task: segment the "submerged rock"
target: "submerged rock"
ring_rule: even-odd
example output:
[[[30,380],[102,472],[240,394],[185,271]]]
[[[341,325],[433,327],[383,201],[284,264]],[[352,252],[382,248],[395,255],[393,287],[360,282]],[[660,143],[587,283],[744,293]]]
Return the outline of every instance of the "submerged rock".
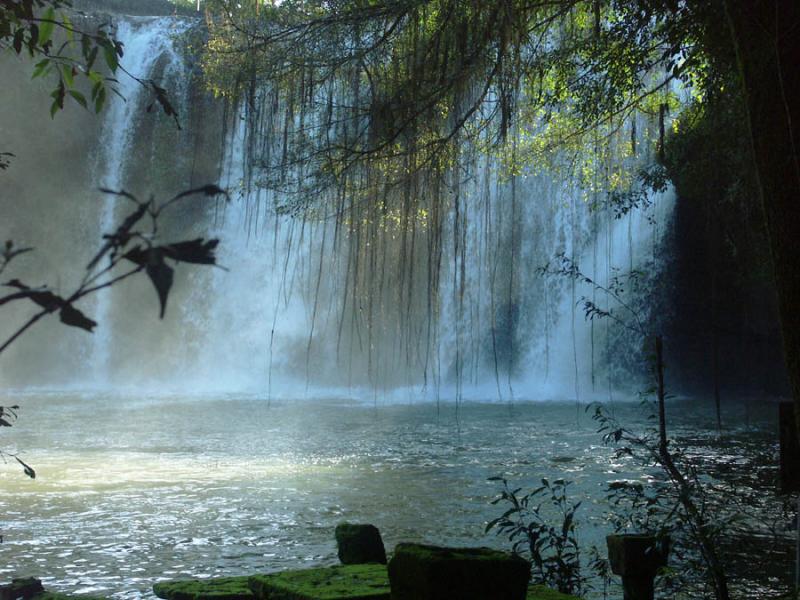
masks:
[[[463,600],[525,600],[530,573],[530,564],[521,558],[486,548],[449,548],[417,544],[400,543],[396,548],[388,567],[393,600],[441,600],[447,598]]]
[[[153,591],[155,595],[166,600],[253,600],[254,596],[248,585],[248,576],[241,577],[225,577],[219,578],[167,581],[153,584]]]
[[[386,567],[379,564],[363,564],[359,565],[345,565],[323,568],[288,571],[277,573],[250,577],[249,584],[257,600],[389,600],[394,597],[390,594],[389,580]]]
[[[337,543],[339,560],[346,565],[372,563],[386,564],[387,560],[384,545],[379,530],[372,524],[362,524],[340,523],[335,530],[335,538]]]

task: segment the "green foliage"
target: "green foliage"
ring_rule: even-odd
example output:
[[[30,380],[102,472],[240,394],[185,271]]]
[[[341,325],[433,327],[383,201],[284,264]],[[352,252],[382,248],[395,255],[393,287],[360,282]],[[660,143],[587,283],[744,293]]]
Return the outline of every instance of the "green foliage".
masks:
[[[699,9],[690,4],[591,1],[478,3],[471,0],[409,0],[402,2],[347,0],[339,2],[285,2],[274,5],[213,0],[204,4],[210,17],[203,62],[212,90],[227,97],[256,99],[258,85],[269,84],[275,95],[259,101],[278,101],[302,121],[315,123],[311,130],[295,129],[286,121],[287,145],[272,166],[279,171],[302,156],[317,167],[317,186],[337,185],[345,172],[364,167],[376,170],[385,177],[402,179],[421,170],[449,170],[463,161],[465,146],[499,156],[508,174],[546,166],[569,173],[589,188],[599,179],[612,188],[626,187],[626,171],[614,164],[640,152],[637,146],[624,143],[639,113],[657,116],[662,106],[678,106],[669,84],[674,80],[693,81],[704,64],[696,24]],[[657,142],[657,131],[650,129],[650,141]]]
[[[567,488],[571,483],[561,479],[551,482],[547,479],[541,479],[542,486],[520,496],[521,488],[511,489],[506,479],[499,477],[493,477],[488,480],[501,482],[503,487],[499,495],[492,503],[510,505],[501,516],[494,519],[487,524],[485,531],[496,530],[496,534],[507,536],[515,553],[528,557],[532,564],[532,574],[534,583],[545,585],[567,594],[583,594],[586,588],[587,578],[581,573],[581,553],[578,541],[576,515],[581,503],[568,500]]]
[[[662,444],[661,434],[655,426],[643,432],[634,432],[624,427],[599,403],[587,407],[598,424],[604,443],[615,448],[615,460],[631,460],[643,467],[661,471],[664,477],[648,485],[635,481],[622,480],[609,483],[606,496],[612,509],[610,517],[616,531],[652,535],[659,539],[670,539],[671,568],[662,571],[662,586],[675,592],[701,588],[706,585],[717,590],[715,598],[727,598],[727,588],[719,589],[718,576],[727,581],[724,562],[720,557],[723,534],[731,535],[738,526],[747,527],[742,520],[747,503],[742,501],[740,490],[727,490],[711,483],[701,474],[693,457],[672,440],[668,440],[668,447]],[[652,411],[651,419],[656,422],[656,407],[645,397],[641,402]]]
[[[118,93],[115,86],[119,72],[133,78],[120,64],[124,51],[123,44],[109,33],[109,23],[102,23],[93,31],[85,31],[76,27],[70,16],[70,0],[14,0],[0,5],[0,50],[9,50],[19,55],[26,55],[35,61],[32,72],[32,78],[48,78],[56,83],[49,95],[52,99],[50,110],[51,118],[64,109],[67,99],[84,108],[99,113],[106,103],[109,92]],[[178,113],[172,105],[165,90],[152,81],[133,77],[142,85],[148,88],[153,95],[153,104],[157,103],[167,115],[173,117],[177,123]],[[0,153],[0,169],[6,169],[8,153]]]
[[[123,54],[122,44],[111,36],[103,24],[94,32],[81,31],[74,26],[68,12],[70,5],[69,0],[21,0],[3,3],[0,9],[0,48],[8,48],[19,54],[25,54],[37,61],[31,74],[34,78],[49,77],[55,80],[55,86],[50,95],[52,99],[50,111],[51,116],[62,110],[68,97],[84,108],[89,108],[89,101],[84,90],[88,88],[92,108],[97,112],[101,111],[107,96],[107,87],[115,82],[114,77],[119,67],[119,60]]]

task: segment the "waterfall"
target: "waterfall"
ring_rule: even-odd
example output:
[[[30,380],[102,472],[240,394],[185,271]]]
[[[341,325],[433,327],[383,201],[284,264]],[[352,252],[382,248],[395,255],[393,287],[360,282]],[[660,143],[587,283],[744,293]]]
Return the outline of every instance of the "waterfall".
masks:
[[[249,110],[244,106],[232,119],[222,169],[222,185],[233,191],[234,203],[214,215],[211,233],[221,239],[219,261],[228,271],[216,271],[203,295],[211,303],[202,326],[203,350],[187,381],[203,390],[239,390],[272,398],[343,394],[368,399],[433,399],[437,397],[477,399],[606,399],[616,391],[632,392],[638,383],[635,375],[614,364],[613,350],[622,342],[639,351],[644,340],[633,339],[609,320],[586,320],[580,298],[593,299],[599,308],[620,312],[616,300],[584,283],[544,277],[538,270],[561,253],[570,257],[586,276],[606,287],[611,279],[641,270],[653,277],[660,275],[662,250],[675,202],[671,190],[651,195],[646,203],[618,217],[610,205],[596,206],[581,199],[579,189],[542,174],[520,176],[515,185],[518,205],[514,228],[520,239],[512,264],[498,264],[510,256],[508,248],[512,183],[497,183],[491,164],[474,180],[488,182],[492,192],[485,194],[482,182],[465,189],[460,213],[465,222],[463,259],[449,250],[442,263],[443,301],[437,319],[439,331],[425,383],[421,356],[414,357],[419,368],[404,374],[395,339],[372,340],[375,347],[384,346],[371,359],[378,381],[370,379],[369,362],[356,341],[341,343],[338,314],[342,309],[342,293],[348,274],[341,254],[332,247],[333,226],[324,220],[279,214],[274,209],[282,200],[271,190],[246,186],[253,176],[247,165]],[[493,265],[497,281],[515,272],[514,299],[507,298],[502,283],[490,284]],[[462,260],[467,281],[460,302],[457,277]],[[492,352],[489,332],[494,328],[496,346]],[[321,292],[316,277],[321,267],[323,275]]]
[[[140,119],[148,92],[145,81],[150,79],[157,62],[166,61],[164,73],[180,76],[179,64],[183,61],[173,45],[173,36],[185,29],[184,25],[172,18],[137,18],[127,17],[119,20],[115,35],[116,39],[124,44],[124,55],[120,61],[117,89],[119,94],[109,94],[107,107],[104,116],[97,163],[95,170],[101,188],[117,191],[128,189],[128,168],[130,163],[142,159],[134,153],[134,144]],[[91,353],[90,361],[94,369],[95,382],[101,385],[111,383],[109,379],[109,363],[112,350],[114,329],[108,325],[98,328]],[[118,224],[120,198],[107,194],[104,199],[99,221],[99,232],[112,233]],[[112,306],[112,291],[108,289],[99,292],[96,299],[96,313],[98,322],[108,324],[111,318]]]
[[[191,77],[172,35],[189,27],[175,18],[120,18],[116,35],[126,46],[122,66],[137,79],[159,78],[181,107],[184,129],[177,132],[171,122],[152,123],[153,114],[145,115],[147,89],[123,73],[119,78],[120,97],[109,97],[92,170],[101,186],[166,197],[194,185],[217,181],[231,192],[231,204],[191,204],[171,216],[166,231],[176,240],[199,236],[220,238],[217,269],[178,266],[165,320],[158,321],[156,296],[145,276],[98,294],[92,316],[100,323],[86,353],[93,369],[90,386],[184,393],[248,393],[271,399],[345,395],[370,399],[588,399],[607,396],[635,382],[635,367],[619,360],[640,342],[626,338],[609,320],[586,321],[579,299],[586,296],[602,307],[619,309],[608,296],[578,282],[543,277],[540,269],[560,253],[571,257],[585,274],[605,287],[614,276],[639,269],[658,276],[674,201],[670,192],[652,195],[649,202],[616,219],[611,207],[585,198],[579,187],[531,169],[506,180],[494,159],[477,158],[470,181],[455,185],[450,198],[442,200],[442,241],[437,247],[425,225],[428,213],[419,217],[422,224],[406,237],[397,214],[362,213],[385,221],[366,252],[358,231],[330,203],[292,214],[280,209],[288,203],[286,194],[267,185],[251,157],[254,145],[278,152],[281,116],[269,112],[269,90],[258,90],[252,102],[225,109],[211,98],[187,100]],[[105,197],[84,250],[90,256],[97,245],[97,231],[110,232],[121,215],[119,199]],[[366,281],[362,272],[371,259],[380,278]],[[430,297],[430,274],[440,283],[437,297]],[[639,302],[646,304],[648,291],[639,289]],[[397,259],[404,251],[413,256],[407,263]],[[65,377],[63,384],[88,385]]]

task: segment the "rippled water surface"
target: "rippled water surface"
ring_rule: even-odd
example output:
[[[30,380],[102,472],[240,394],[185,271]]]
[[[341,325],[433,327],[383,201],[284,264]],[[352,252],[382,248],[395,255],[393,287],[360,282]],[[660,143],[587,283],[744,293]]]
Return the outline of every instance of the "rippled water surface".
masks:
[[[534,485],[540,476],[574,480],[573,496],[583,498],[580,537],[587,544],[601,544],[608,530],[605,488],[610,480],[648,477],[635,464],[615,462],[588,415],[568,403],[464,404],[456,414],[452,405],[401,405],[369,407],[338,400],[289,402],[268,406],[263,400],[243,398],[139,398],[103,395],[38,394],[3,398],[2,403],[23,406],[17,426],[3,431],[4,449],[17,451],[37,469],[36,481],[25,478],[17,464],[0,465],[0,527],[5,541],[0,547],[1,577],[36,575],[56,590],[105,593],[121,597],[151,596],[150,587],[155,580],[185,576],[236,575],[302,565],[336,563],[333,527],[342,520],[373,523],[380,527],[389,550],[400,540],[507,547],[504,540],[484,533],[485,523],[499,513],[490,503],[498,488],[486,478],[500,473],[521,486]],[[738,407],[725,444],[717,443],[711,412],[685,401],[670,406],[671,427],[717,464],[737,465],[753,479],[747,485],[762,485],[772,494],[775,442],[774,406]],[[646,415],[637,404],[617,404],[614,411],[628,426],[645,427]]]

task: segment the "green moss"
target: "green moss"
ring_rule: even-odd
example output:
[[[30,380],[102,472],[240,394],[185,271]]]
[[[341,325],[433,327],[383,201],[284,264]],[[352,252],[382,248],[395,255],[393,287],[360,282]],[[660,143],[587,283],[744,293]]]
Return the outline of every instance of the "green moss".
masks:
[[[530,564],[522,558],[487,548],[455,548],[406,543],[400,543],[396,547],[388,568],[393,600],[439,600],[445,598],[463,598],[467,599],[502,598],[512,600],[524,600],[530,575]]]
[[[361,565],[345,565],[323,568],[288,571],[273,574],[253,576],[248,580],[256,598],[274,600],[389,600],[390,590],[386,566],[376,564],[363,564]]]
[[[493,562],[500,561],[505,562],[510,560],[510,555],[506,553],[483,547],[479,548],[449,548],[420,544],[402,543],[402,548],[404,552],[426,562],[434,561],[482,561]]]
[[[155,595],[166,600],[253,600],[253,595],[248,586],[248,576],[240,577],[227,577],[198,580],[187,580],[167,581],[154,584],[153,589]]]
[[[545,586],[539,585],[534,586],[530,586],[528,591],[527,600],[579,600],[577,597],[561,593]]]

